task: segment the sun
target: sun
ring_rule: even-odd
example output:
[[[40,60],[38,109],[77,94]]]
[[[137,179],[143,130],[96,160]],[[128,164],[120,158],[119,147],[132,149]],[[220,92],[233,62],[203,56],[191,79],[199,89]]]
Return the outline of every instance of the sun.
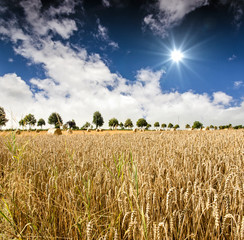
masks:
[[[178,62],[182,61],[182,60],[184,57],[183,53],[179,50],[173,50],[171,53],[171,58],[174,62],[178,63]]]

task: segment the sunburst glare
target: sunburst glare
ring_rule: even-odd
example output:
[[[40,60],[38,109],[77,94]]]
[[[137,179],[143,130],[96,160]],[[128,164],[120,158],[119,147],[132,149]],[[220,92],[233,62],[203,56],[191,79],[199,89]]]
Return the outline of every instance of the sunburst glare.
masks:
[[[171,59],[175,62],[177,63],[183,60],[184,56],[182,52],[179,50],[174,49],[171,53]]]

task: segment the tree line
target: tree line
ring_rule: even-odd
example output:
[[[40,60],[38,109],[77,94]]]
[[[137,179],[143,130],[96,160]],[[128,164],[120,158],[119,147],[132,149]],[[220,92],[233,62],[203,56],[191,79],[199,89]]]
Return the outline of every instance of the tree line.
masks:
[[[62,118],[59,113],[53,112],[48,118],[48,124],[52,125],[56,128],[64,127],[62,129],[68,129],[78,130],[79,128],[76,123],[73,119],[68,121],[64,124]],[[30,129],[37,124],[38,127],[42,127],[46,125],[45,119],[41,118],[37,121],[33,114],[29,114],[19,121],[19,126],[23,128],[28,125]],[[135,126],[129,117],[125,122],[119,122],[117,118],[113,117],[108,122],[108,126],[112,129],[116,129],[120,126],[120,129],[131,129]],[[104,120],[100,112],[96,111],[93,115],[92,123],[94,124],[96,129],[102,127],[104,123]],[[241,124],[233,127],[231,123],[227,125],[222,125],[218,127],[211,125],[206,127],[206,130],[215,129],[228,129],[232,128],[235,129],[239,129],[244,128]],[[171,123],[167,124],[165,123],[160,124],[159,122],[155,122],[153,126],[158,129],[162,128],[163,129],[167,128],[170,129],[176,129],[180,128],[179,124],[174,125]],[[152,127],[152,125],[147,122],[145,118],[141,118],[137,120],[136,125],[139,128],[148,129]],[[0,127],[5,126],[8,121],[3,107],[0,107]],[[204,128],[203,124],[199,121],[195,121],[191,127],[189,124],[184,125],[186,129],[200,129]],[[87,121],[80,129],[92,129],[93,125]]]

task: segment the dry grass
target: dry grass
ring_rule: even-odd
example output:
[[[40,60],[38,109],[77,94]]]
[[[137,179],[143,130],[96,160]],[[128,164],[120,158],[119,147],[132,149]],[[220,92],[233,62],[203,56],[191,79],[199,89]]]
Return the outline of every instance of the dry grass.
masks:
[[[152,132],[124,134],[81,134],[56,136],[36,135],[16,136],[12,135],[0,137],[0,239],[138,239],[244,239],[244,197],[243,193],[244,183],[244,131],[186,132]]]
[[[81,135],[81,134],[85,135],[90,134],[88,135],[93,135],[95,134],[104,135],[125,134],[131,134],[134,132],[131,130],[104,130],[101,132],[96,132],[96,130],[94,129],[89,132],[88,132],[85,130],[74,130],[72,134],[73,135]],[[37,133],[38,132],[34,131],[21,130],[20,133],[21,136],[32,136],[41,135],[45,135],[47,134],[47,130],[43,130]],[[0,137],[3,136],[7,136],[9,135],[10,131],[0,131]],[[65,135],[71,135],[66,131],[68,130],[62,130],[62,134]]]

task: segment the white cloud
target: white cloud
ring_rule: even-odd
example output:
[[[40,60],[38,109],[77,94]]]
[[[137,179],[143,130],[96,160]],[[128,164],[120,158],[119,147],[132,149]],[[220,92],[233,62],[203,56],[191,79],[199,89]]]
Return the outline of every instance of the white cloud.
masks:
[[[60,7],[56,8],[52,7],[41,13],[41,7],[42,5],[41,0],[26,0],[20,2],[20,4],[24,10],[26,17],[27,22],[31,27],[32,32],[39,36],[47,36],[50,30],[51,31],[61,36],[65,39],[69,38],[77,28],[75,21],[73,20],[62,18],[64,19],[56,19],[54,18],[60,14],[65,14],[67,15],[72,13],[74,8],[74,1],[66,0]]]
[[[150,14],[144,18],[144,23],[154,32],[161,35],[163,37],[167,36],[168,34],[168,30],[176,25],[178,25],[185,16],[189,13],[200,7],[204,6],[208,4],[208,0],[170,0],[171,1],[165,0],[157,0],[157,2],[155,6],[156,10],[156,14]]]
[[[233,99],[232,97],[223,92],[219,92],[221,91],[217,92],[214,92],[213,95],[213,103],[216,104],[223,104],[225,106],[229,106],[231,102]]]
[[[239,0],[241,1],[229,1],[231,2],[227,1],[227,2],[225,1],[221,3],[224,4],[228,4],[230,5],[230,9],[233,11],[234,17],[233,23],[237,28],[238,30],[242,24],[242,22],[244,2],[243,0]]]
[[[116,117],[123,122],[129,117],[135,122],[139,117],[145,117],[152,124],[156,121],[178,123],[179,118],[181,127],[196,120],[201,120],[206,126],[211,123],[215,125],[226,124],[226,119],[233,124],[242,124],[244,117],[244,102],[238,107],[231,107],[232,97],[222,92],[216,92],[211,96],[205,93],[201,94],[196,94],[190,91],[183,93],[174,92],[166,93],[161,90],[160,81],[164,76],[164,71],[154,71],[148,68],[138,70],[134,81],[129,81],[118,74],[112,73],[108,67],[98,54],[90,54],[83,48],[52,39],[54,31],[48,31],[40,38],[36,38],[36,34],[24,33],[18,23],[13,21],[6,29],[6,24],[0,29],[0,33],[12,40],[15,52],[28,60],[33,64],[40,64],[46,74],[46,78],[42,79],[35,78],[31,79],[28,84],[19,76],[13,73],[0,76],[1,104],[5,109],[9,120],[14,115],[16,120],[15,127],[22,117],[29,113],[33,113],[37,119],[42,117],[46,120],[53,111],[60,113],[65,122],[73,118],[80,127],[87,121],[92,121],[92,114],[97,110],[101,112],[107,124],[109,118]],[[33,30],[42,23],[38,22],[28,27]],[[58,19],[49,17],[49,23]],[[32,11],[39,11],[39,7],[33,7]],[[8,128],[12,125],[14,121],[8,121]],[[62,26],[62,18],[57,25]]]
[[[15,74],[11,74],[7,74],[2,76],[0,76],[1,102],[1,106],[4,107],[6,114],[8,119],[12,119],[8,123],[7,127],[15,126],[19,123],[18,122],[22,116],[22,115],[26,109],[33,110],[32,107],[34,103],[33,95],[31,91],[29,86],[19,77]]]
[[[235,14],[234,19],[234,23],[237,27],[239,29],[242,23],[241,19],[242,19],[243,14],[243,10],[240,6],[236,6],[238,7],[235,7],[234,14]]]
[[[55,7],[51,6],[48,11],[50,16],[54,16],[62,14],[68,15],[74,13],[75,13],[75,6],[77,5],[77,1],[75,0],[65,0],[63,1],[59,1],[61,4],[57,7]]]
[[[19,77],[15,74],[7,74],[1,77],[0,78],[1,99],[1,103],[4,99],[12,99],[15,101],[24,100],[29,101],[32,97],[32,93],[30,90],[29,86]]]
[[[113,80],[114,90],[110,91],[102,84],[93,84],[86,79],[78,76],[83,72],[75,71],[69,78],[65,80],[67,76],[61,77],[61,75],[54,79],[32,79],[30,87],[19,77],[14,74],[3,75],[0,79],[0,86],[4,93],[1,97],[1,104],[6,110],[9,119],[12,111],[17,120],[31,112],[38,118],[44,117],[46,120],[50,114],[55,111],[59,112],[65,122],[74,118],[80,127],[86,121],[91,121],[93,112],[97,110],[101,111],[106,123],[112,117],[116,117],[121,121],[125,121],[127,117],[132,118],[134,122],[141,117],[146,117],[151,124],[157,121],[178,123],[178,118],[180,121],[180,125],[184,127],[186,123],[191,123],[195,120],[200,120],[206,125],[212,124],[217,125],[225,124],[227,119],[234,124],[240,124],[244,116],[244,103],[239,107],[228,107],[233,98],[222,92],[217,92],[213,94],[213,101],[208,94],[196,94],[190,91],[183,93],[174,92],[168,93],[163,93],[159,86],[160,80],[163,76],[163,72],[154,72],[149,69],[141,69],[137,74],[135,83],[130,83],[125,79],[118,76],[113,76],[112,72],[107,72],[106,76],[117,78],[117,86]],[[32,94],[31,88],[38,88],[40,90]],[[61,70],[61,74],[68,70],[63,66],[64,70]],[[71,81],[75,76],[79,82]],[[90,78],[96,78],[96,73],[94,77],[91,71]],[[107,69],[104,64],[103,69]]]
[[[170,21],[172,22],[176,22],[180,20],[187,14],[192,11],[193,11],[197,8],[205,5],[208,4],[208,1],[204,0],[187,0],[189,1],[181,0],[170,0],[172,1],[164,0],[159,0],[159,10],[166,13],[164,14],[168,16]]]
[[[237,57],[234,53],[232,56],[228,58],[228,61],[234,61]]]
[[[106,7],[110,7],[110,3],[109,0],[102,0],[103,5]]]
[[[106,27],[101,24],[99,19],[97,20],[98,26],[98,34],[97,36],[102,38],[104,40],[108,40],[109,36],[108,38],[108,31]]]
[[[0,19],[0,33],[1,35],[9,37],[12,41],[13,43],[17,43],[17,41],[24,41],[28,40],[28,37],[24,34],[23,30],[18,28],[18,26],[16,26],[16,21],[11,20],[7,22],[6,22],[2,19]]]
[[[118,43],[115,42],[111,40],[108,33],[108,29],[104,26],[101,24],[100,19],[97,19],[97,23],[98,27],[97,32],[95,35],[95,37],[105,42],[114,49],[120,48],[119,47]]]
[[[235,81],[234,83],[234,87],[235,89],[239,89],[239,88],[244,86],[244,82],[242,81]]]
[[[238,30],[239,29],[242,23],[243,12],[244,2],[243,0],[234,1],[230,0],[219,0],[220,3],[224,5],[226,5],[228,4],[231,11],[232,9],[234,16],[233,22],[235,26],[236,26]]]
[[[9,58],[8,61],[8,62],[12,63],[14,61],[13,58]]]

